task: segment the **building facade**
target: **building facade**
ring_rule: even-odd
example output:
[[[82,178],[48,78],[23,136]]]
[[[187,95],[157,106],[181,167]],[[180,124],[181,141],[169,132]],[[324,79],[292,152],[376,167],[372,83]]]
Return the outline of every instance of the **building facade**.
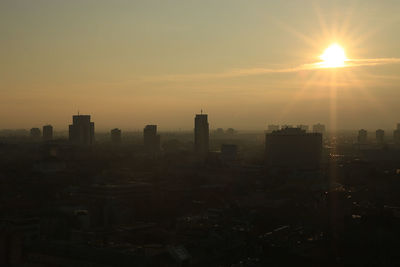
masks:
[[[53,139],[53,127],[50,125],[47,125],[43,126],[43,140],[45,141],[49,141]]]
[[[309,133],[299,128],[285,128],[278,131],[266,134],[265,148],[266,158],[266,164],[271,167],[273,167],[303,169],[314,169],[319,167],[322,159],[322,133]]]
[[[94,130],[95,130],[94,126],[94,122],[91,122],[91,118],[90,115],[74,115],[73,118],[73,124],[69,126],[69,141],[74,144],[79,145],[90,145],[94,144]]]
[[[195,120],[194,123],[194,148],[196,153],[205,155],[208,153],[209,149],[209,130],[208,115],[206,114],[196,114]]]

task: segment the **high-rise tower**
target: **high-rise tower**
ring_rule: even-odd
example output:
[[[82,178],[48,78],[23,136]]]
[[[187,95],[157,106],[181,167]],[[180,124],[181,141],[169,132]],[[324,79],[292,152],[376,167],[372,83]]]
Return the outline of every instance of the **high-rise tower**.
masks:
[[[79,145],[90,145],[94,143],[94,122],[90,122],[90,115],[74,115],[73,118],[73,124],[69,126],[69,139],[71,143]]]
[[[195,152],[200,154],[205,155],[208,153],[209,147],[209,130],[208,115],[206,114],[196,114],[195,120],[194,139]]]

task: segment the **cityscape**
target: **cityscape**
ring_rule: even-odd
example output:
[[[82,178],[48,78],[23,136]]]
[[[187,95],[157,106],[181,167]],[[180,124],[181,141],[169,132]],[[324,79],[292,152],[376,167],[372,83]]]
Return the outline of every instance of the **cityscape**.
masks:
[[[332,133],[321,122],[314,125],[267,125],[265,131],[256,133],[241,132],[232,128],[210,130],[208,114],[201,113],[194,116],[194,132],[158,132],[157,125],[146,125],[141,133],[128,133],[130,140],[120,128],[111,129],[109,134],[97,133],[90,115],[73,115],[67,136],[55,137],[53,127],[49,125],[27,131],[1,131],[2,185],[1,223],[3,248],[2,265],[17,266],[24,264],[30,266],[178,266],[264,266],[269,264],[288,265],[297,264],[314,266],[337,264],[367,264],[381,255],[396,257],[393,242],[397,242],[400,202],[396,189],[400,184],[400,122],[390,137],[380,128],[371,137],[365,129],[340,135]],[[376,239],[382,242],[378,251],[375,246]]]
[[[285,1],[197,0],[68,0],[0,0],[0,267],[178,267],[399,266],[400,214],[400,1],[320,0]]]

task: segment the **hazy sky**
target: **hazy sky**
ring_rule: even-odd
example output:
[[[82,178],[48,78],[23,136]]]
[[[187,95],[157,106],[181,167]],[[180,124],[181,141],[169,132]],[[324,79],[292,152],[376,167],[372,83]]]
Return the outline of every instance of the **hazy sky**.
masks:
[[[158,124],[161,130],[193,128],[193,116],[202,109],[209,114],[210,128],[264,129],[268,123],[302,124],[325,123],[330,127],[347,128],[394,128],[395,123],[400,122],[400,63],[400,0],[320,1],[294,0],[290,1],[186,0],[145,0],[141,1],[127,0],[0,0],[0,128],[28,128],[50,123],[58,130],[66,130],[74,113],[91,114],[97,129],[106,130],[117,127],[128,130],[141,129],[146,124]],[[324,49],[335,41],[344,47],[348,58],[376,62],[347,68],[303,70],[300,66],[317,62]]]

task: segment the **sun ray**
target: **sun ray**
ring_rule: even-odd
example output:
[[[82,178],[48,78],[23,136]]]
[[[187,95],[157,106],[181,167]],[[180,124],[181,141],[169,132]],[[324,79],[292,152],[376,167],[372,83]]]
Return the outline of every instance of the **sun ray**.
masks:
[[[315,40],[311,37],[304,34],[298,31],[294,28],[288,25],[287,24],[277,20],[274,20],[275,24],[286,31],[292,34],[314,48],[317,48],[317,45],[315,44]]]
[[[315,12],[317,15],[319,23],[319,25],[322,31],[323,36],[328,36],[329,34],[328,27],[321,13],[322,13],[321,8],[315,4],[314,7]]]
[[[331,8],[331,16],[328,16],[326,9],[321,9],[317,1],[314,7],[319,27],[320,37],[316,37],[313,33],[312,34],[301,32],[295,27],[288,26],[287,23],[277,23],[282,28],[307,44],[310,50],[315,49],[313,51],[319,50],[323,46],[327,47],[319,57],[320,61],[316,63],[306,64],[301,69],[313,70],[311,74],[305,78],[303,86],[299,86],[289,101],[283,106],[280,117],[283,118],[295,108],[297,103],[301,103],[304,98],[325,100],[327,99],[328,103],[328,124],[330,129],[334,131],[340,127],[338,119],[343,115],[341,110],[356,113],[360,111],[361,106],[359,101],[363,99],[368,104],[379,113],[383,115],[388,113],[384,106],[374,97],[368,89],[370,85],[363,78],[364,72],[359,72],[351,67],[358,66],[367,66],[384,62],[390,59],[384,59],[358,60],[359,57],[365,55],[365,42],[382,29],[382,26],[373,26],[366,29],[365,26],[353,20],[353,16],[356,11],[360,7],[360,3],[354,3],[348,7],[341,21],[334,20],[336,17]],[[345,44],[346,50],[338,43]],[[328,90],[320,90],[323,86]],[[351,57],[347,57],[346,52],[348,52]],[[394,22],[388,20],[386,24]],[[317,100],[314,104],[321,104]],[[314,53],[309,56],[314,57]]]
[[[340,27],[340,32],[338,33],[342,36],[344,36],[348,35],[348,31],[352,16],[353,15],[355,10],[357,9],[356,4],[354,1],[351,6],[348,7],[345,13],[345,17]]]
[[[292,98],[285,106],[282,110],[278,119],[280,120],[284,120],[284,118],[287,114],[291,112],[295,104],[303,97],[310,87],[313,81],[318,80],[318,79],[320,75],[318,72],[314,72],[316,73],[312,73],[311,76],[301,88],[300,90],[296,92],[296,93]]]
[[[352,84],[355,84],[351,87],[359,93],[357,95],[358,99],[361,95],[363,97],[364,101],[368,102],[369,105],[386,117],[390,117],[391,113],[387,110],[383,104],[378,101],[376,97],[373,96],[365,85],[365,83],[354,74],[351,72],[346,72],[346,76],[347,75],[349,80],[355,80],[357,81]]]

